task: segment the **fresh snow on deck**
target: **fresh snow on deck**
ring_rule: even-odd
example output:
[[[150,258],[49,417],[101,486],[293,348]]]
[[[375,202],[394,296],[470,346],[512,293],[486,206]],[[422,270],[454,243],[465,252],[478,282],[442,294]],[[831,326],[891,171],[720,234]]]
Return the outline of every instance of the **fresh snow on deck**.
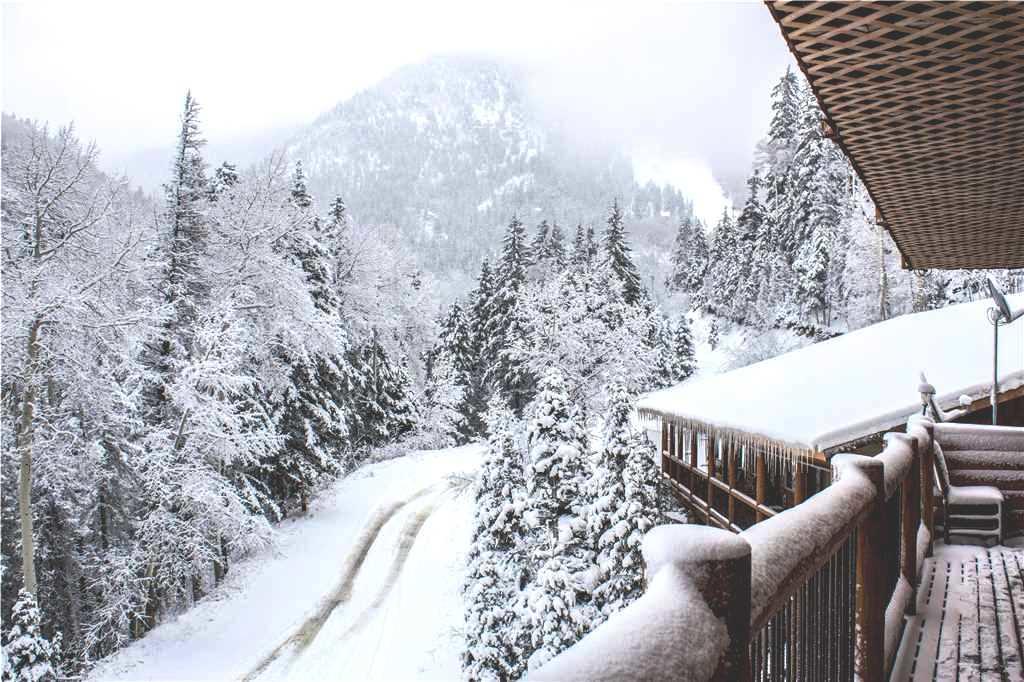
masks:
[[[992,302],[986,300],[901,316],[723,374],[699,377],[644,397],[637,407],[700,422],[722,430],[733,430],[811,450],[822,450],[899,425],[920,408],[918,392],[919,373],[923,371],[938,391],[937,402],[944,408],[955,407],[961,394],[975,399],[987,396],[991,386],[992,364],[992,327],[985,314]],[[1024,321],[1000,329],[999,367],[1001,391],[1024,386]],[[1024,293],[1008,297],[1012,308],[1024,306]]]
[[[473,511],[471,480],[480,465],[482,446],[418,453],[365,467],[330,487],[312,506],[308,515],[282,524],[274,552],[235,564],[224,584],[193,607],[102,662],[89,676],[95,680],[459,679],[463,615],[461,596]]]
[[[916,615],[907,616],[900,645],[890,679],[896,682],[911,682],[941,680],[996,681],[1024,679],[1022,663],[1024,644],[1024,551],[1018,548],[998,547],[987,549],[975,546],[959,545],[947,546],[938,541],[933,557],[926,560],[917,597]]]

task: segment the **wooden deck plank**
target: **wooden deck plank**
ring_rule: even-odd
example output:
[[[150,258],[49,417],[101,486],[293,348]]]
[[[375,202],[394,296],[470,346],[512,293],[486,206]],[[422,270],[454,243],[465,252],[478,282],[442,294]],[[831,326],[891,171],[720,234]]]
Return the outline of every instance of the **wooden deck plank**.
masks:
[[[1004,676],[1011,680],[1024,680],[1024,671],[1021,666],[1021,659],[1019,647],[1019,630],[1013,598],[1007,579],[1004,561],[1004,552],[997,548],[988,552],[988,558],[991,569],[991,585],[995,602],[995,616],[998,628],[1001,658],[1001,669]]]
[[[917,615],[908,617],[890,680],[901,682],[956,680],[960,682],[978,682],[1024,680],[1024,551],[1000,547],[987,550],[981,547],[946,547],[940,543],[935,556],[926,560],[922,574],[923,578],[917,597]]]

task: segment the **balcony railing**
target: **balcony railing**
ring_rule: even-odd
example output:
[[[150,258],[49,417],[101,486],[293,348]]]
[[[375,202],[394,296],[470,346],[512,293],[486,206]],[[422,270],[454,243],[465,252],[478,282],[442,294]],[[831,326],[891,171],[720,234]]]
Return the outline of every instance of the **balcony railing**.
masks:
[[[530,676],[534,680],[835,680],[859,678],[879,682],[889,674],[898,646],[904,614],[913,608],[918,577],[925,557],[930,554],[934,527],[933,423],[917,418],[908,424],[907,434],[887,434],[884,451],[876,457],[843,454],[832,457],[833,483],[821,492],[738,533],[701,526],[671,525],[654,528],[644,540],[643,551],[648,569],[648,590],[641,598]]]

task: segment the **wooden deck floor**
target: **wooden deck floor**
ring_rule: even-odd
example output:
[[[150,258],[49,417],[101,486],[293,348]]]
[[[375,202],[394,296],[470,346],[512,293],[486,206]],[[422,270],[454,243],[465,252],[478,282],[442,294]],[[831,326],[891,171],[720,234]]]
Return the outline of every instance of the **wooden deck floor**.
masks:
[[[894,682],[934,680],[950,680],[986,682],[1024,680],[1024,553],[1024,549],[1007,547],[946,546],[937,544],[934,556],[926,561],[917,600],[917,615],[907,618],[901,643],[890,679]]]

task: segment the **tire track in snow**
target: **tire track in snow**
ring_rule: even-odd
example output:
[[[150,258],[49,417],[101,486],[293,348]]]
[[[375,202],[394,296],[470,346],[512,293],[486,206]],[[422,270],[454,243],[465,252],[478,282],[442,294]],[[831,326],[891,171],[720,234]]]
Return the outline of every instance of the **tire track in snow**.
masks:
[[[339,645],[364,628],[388,598],[401,576],[402,572],[417,538],[425,523],[443,502],[445,493],[449,492],[451,487],[437,495],[429,504],[425,504],[421,509],[408,517],[401,531],[396,545],[395,554],[384,581],[373,601],[346,630],[334,644]]]
[[[289,649],[293,647],[292,658],[297,657],[309,646],[336,608],[349,600],[356,577],[370,550],[385,524],[390,520],[404,507],[434,490],[438,484],[434,484],[420,490],[409,497],[383,506],[377,507],[364,527],[343,566],[339,583],[319,604],[316,610],[297,630],[268,654],[248,673],[242,678],[243,682],[251,682],[262,674]]]

